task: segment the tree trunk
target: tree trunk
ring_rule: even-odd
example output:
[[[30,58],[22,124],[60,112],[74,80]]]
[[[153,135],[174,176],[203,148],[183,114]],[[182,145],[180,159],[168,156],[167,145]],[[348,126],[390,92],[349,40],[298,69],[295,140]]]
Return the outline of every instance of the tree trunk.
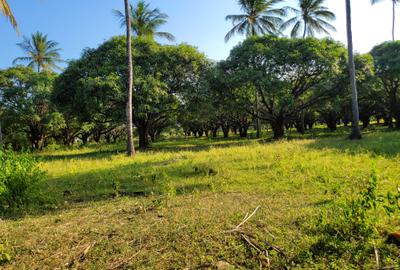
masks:
[[[131,27],[131,14],[129,0],[124,0],[125,8],[126,32],[126,47],[127,55],[128,77],[127,89],[128,91],[126,108],[127,122],[127,156],[135,156],[135,151],[133,141],[133,107],[132,103],[133,95],[133,67],[132,50]]]
[[[217,137],[218,128],[212,128],[211,132],[212,130],[212,137],[215,138]]]
[[[365,129],[369,127],[370,123],[370,118],[365,117],[365,118],[362,119],[363,127]]]
[[[141,149],[145,149],[149,148],[150,145],[149,140],[149,136],[148,132],[146,128],[138,128],[139,140],[139,148]]]
[[[271,126],[273,131],[273,138],[276,139],[280,139],[284,137],[285,128],[284,121],[281,119],[276,119],[276,120],[271,122]]]
[[[88,132],[84,132],[83,134],[82,132],[81,139],[83,144],[86,145],[88,143],[90,135],[92,135]]]
[[[229,136],[229,126],[222,126],[223,136],[224,138],[228,138]]]
[[[242,138],[246,138],[248,134],[248,128],[246,127],[240,127],[239,131],[241,139]]]
[[[305,134],[305,128],[306,130],[305,123],[305,114],[304,112],[300,112],[300,114],[298,118],[299,119],[296,119],[295,127],[296,127],[297,132],[301,134]]]
[[[156,136],[155,132],[149,132],[150,138],[152,143],[153,141],[153,144],[156,140]]]
[[[261,137],[261,125],[259,117],[259,94],[256,88],[256,137],[259,138]]]
[[[0,124],[0,150],[2,148],[3,144],[3,136],[2,132],[1,123]]]
[[[351,84],[352,94],[352,115],[353,119],[352,132],[349,139],[360,139],[362,138],[360,129],[359,124],[359,115],[358,98],[355,71],[354,55],[352,35],[351,9],[351,5],[350,0],[346,0],[346,8],[347,28],[348,50],[350,80]]]
[[[305,39],[307,32],[307,24],[308,23],[304,22],[304,28],[303,39]]]
[[[395,29],[396,13],[396,9],[395,11],[396,5],[396,1],[394,0],[392,0],[393,5],[392,8],[393,19],[392,24],[392,40],[395,41]]]
[[[235,135],[239,134],[238,133],[238,129],[237,126],[233,126],[235,127],[232,127],[232,130]]]

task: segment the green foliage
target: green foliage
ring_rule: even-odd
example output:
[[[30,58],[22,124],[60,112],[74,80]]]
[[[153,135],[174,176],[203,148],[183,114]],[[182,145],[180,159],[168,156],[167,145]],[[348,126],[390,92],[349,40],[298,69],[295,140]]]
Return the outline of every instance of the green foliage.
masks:
[[[282,24],[281,29],[285,30],[291,27],[291,37],[294,38],[303,37],[301,38],[310,37],[315,37],[316,33],[321,34],[330,35],[329,31],[336,31],[335,27],[330,23],[336,19],[335,14],[328,9],[327,7],[323,6],[325,0],[296,0],[298,8],[290,8],[295,15],[294,17],[290,18]]]
[[[3,112],[2,115],[3,128],[6,143],[16,141],[14,135],[18,133],[25,133],[30,145],[24,145],[24,140],[19,140],[14,146],[22,143],[22,146],[40,149],[44,147],[46,140],[58,127],[57,122],[63,120],[54,114],[55,110],[50,100],[53,83],[57,75],[50,72],[35,73],[31,68],[19,66],[0,71],[0,106]]]
[[[400,78],[400,58],[399,54],[400,48],[400,41],[394,41],[392,42],[386,42],[382,44],[376,46],[372,49],[371,53],[374,59],[375,71],[376,75],[379,80],[380,84],[380,88],[383,89],[383,101],[387,110],[388,110],[392,117],[396,118],[396,127],[400,128],[400,85],[398,82]]]
[[[350,251],[352,255],[351,264],[365,264],[371,252],[374,248],[375,243],[382,244],[381,249],[385,250],[388,248],[383,245],[384,239],[382,239],[379,227],[381,225],[382,211],[387,213],[389,216],[400,210],[399,205],[400,191],[398,195],[393,195],[390,191],[385,197],[379,193],[379,178],[376,171],[373,171],[368,180],[366,187],[358,193],[356,198],[342,202],[335,206],[330,205],[328,209],[322,214],[317,222],[315,232],[319,235],[319,241],[312,246],[311,250],[317,261],[327,259],[331,259],[343,258],[346,252]]]
[[[175,41],[175,37],[171,34],[167,32],[159,32],[158,30],[160,27],[168,22],[168,15],[161,12],[158,8],[154,9],[151,9],[149,4],[142,0],[139,0],[134,7],[131,3],[130,6],[131,28],[134,35],[137,36],[151,38],[164,38],[170,41]],[[126,28],[126,20],[124,12],[123,12],[114,9],[114,13],[119,20],[121,24],[121,28]]]
[[[282,17],[286,14],[286,8],[278,8],[276,5],[282,0],[240,0],[238,2],[243,13],[238,15],[230,15],[226,16],[226,20],[232,22],[233,28],[226,34],[225,39],[226,42],[230,40],[235,34],[245,35],[247,37],[269,34],[279,34],[279,28],[283,21]]]
[[[43,181],[44,174],[40,169],[36,160],[31,155],[22,153],[23,154],[17,154],[10,150],[0,150],[0,209],[20,207],[30,202],[31,196],[33,190],[42,179]]]
[[[234,48],[224,66],[226,75],[230,80],[231,87],[238,88],[252,84],[260,96],[261,104],[259,113],[260,118],[270,123],[274,131],[274,138],[281,138],[284,134],[284,125],[304,110],[335,96],[343,89],[337,86],[340,81],[336,79],[343,71],[342,67],[345,60],[345,48],[340,44],[329,39],[319,40],[313,38],[301,39],[291,39],[266,36],[250,38]]]
[[[1,243],[0,246],[0,266],[11,262],[11,257],[7,252],[5,248]]]
[[[19,57],[14,60],[13,64],[20,62],[27,62],[29,68],[36,68],[38,72],[43,71],[51,71],[54,69],[62,70],[57,64],[63,62],[60,57],[60,48],[58,48],[59,44],[56,42],[48,39],[48,36],[40,32],[35,32],[37,33],[32,34],[30,38],[24,36],[23,42],[17,44],[25,54],[27,55],[23,57]]]
[[[208,64],[205,56],[189,45],[167,46],[162,46],[154,41],[143,38],[137,38],[133,40],[134,76],[134,84],[135,88],[133,101],[134,115],[134,123],[138,129],[140,138],[140,146],[144,148],[149,147],[148,134],[150,130],[160,133],[164,129],[175,122],[179,101],[178,97],[188,92],[196,86],[200,76],[202,68]],[[75,117],[80,123],[94,123],[93,132],[101,135],[124,123],[125,115],[126,84],[125,37],[119,36],[111,39],[102,44],[99,48],[86,50],[80,59],[72,62],[56,81],[53,96],[53,100],[63,114]]]

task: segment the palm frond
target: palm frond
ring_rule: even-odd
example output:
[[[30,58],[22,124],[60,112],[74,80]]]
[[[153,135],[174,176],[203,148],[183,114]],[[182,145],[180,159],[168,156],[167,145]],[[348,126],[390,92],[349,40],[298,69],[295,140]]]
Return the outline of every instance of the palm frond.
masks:
[[[15,17],[14,16],[12,11],[7,1],[8,0],[0,0],[0,11],[9,21],[15,30],[19,33],[18,25]]]

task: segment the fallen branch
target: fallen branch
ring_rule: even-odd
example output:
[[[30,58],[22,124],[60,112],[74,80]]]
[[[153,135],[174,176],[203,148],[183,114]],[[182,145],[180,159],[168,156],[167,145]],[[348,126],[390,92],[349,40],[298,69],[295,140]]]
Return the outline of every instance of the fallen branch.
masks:
[[[130,257],[124,260],[120,261],[117,262],[108,267],[109,270],[112,270],[120,268],[122,266],[130,261],[135,257],[142,251],[140,250],[134,254]]]
[[[251,219],[251,217],[255,215],[257,211],[261,208],[261,206],[257,206],[257,208],[249,215],[246,214],[245,218],[241,223],[236,226],[234,230],[237,229],[238,229],[243,225],[249,220]]]
[[[283,248],[280,247],[275,245],[270,242],[265,240],[263,243],[269,247],[267,249],[258,244],[255,236],[241,229],[241,227],[253,217],[261,207],[262,206],[257,206],[253,212],[249,215],[248,212],[245,216],[245,217],[242,222],[239,223],[236,227],[231,230],[227,231],[229,233],[239,233],[241,237],[247,245],[257,251],[257,253],[262,254],[266,257],[266,259],[268,267],[270,266],[270,256],[268,251],[274,251],[286,257],[286,255]]]
[[[380,270],[378,269],[380,269],[380,265],[379,254],[375,244],[375,242],[373,242],[374,251],[376,264],[376,269]]]
[[[86,259],[86,256],[90,250],[96,243],[97,242],[92,242],[94,243],[90,244],[84,249],[74,258],[64,265],[68,268],[70,268],[76,264],[78,264],[82,262]]]

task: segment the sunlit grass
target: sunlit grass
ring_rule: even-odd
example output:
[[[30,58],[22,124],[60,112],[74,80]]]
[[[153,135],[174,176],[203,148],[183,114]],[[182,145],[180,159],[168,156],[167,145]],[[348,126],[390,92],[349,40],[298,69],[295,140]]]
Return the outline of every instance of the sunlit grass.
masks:
[[[208,269],[220,260],[248,269],[259,269],[259,262],[253,253],[233,235],[228,235],[224,232],[240,222],[246,213],[261,205],[261,211],[246,225],[260,237],[273,242],[287,250],[290,258],[296,260],[301,252],[308,249],[319,237],[308,232],[323,208],[337,200],[355,196],[359,190],[365,186],[373,170],[380,176],[380,191],[396,190],[400,183],[400,132],[371,132],[361,141],[350,141],[343,135],[314,139],[309,134],[302,139],[295,139],[272,142],[261,140],[190,138],[169,139],[155,144],[151,150],[140,152],[133,158],[126,157],[123,145],[81,147],[77,149],[51,150],[39,154],[42,169],[48,173],[42,189],[54,202],[58,210],[50,207],[45,216],[33,216],[13,221],[1,221],[0,228],[1,241],[5,241],[15,259],[17,269],[25,269],[32,265],[39,269],[42,263],[53,269],[66,263],[88,244],[95,243],[87,258],[82,263],[84,269],[108,269],[114,263],[121,263],[129,269],[181,269],[186,267]],[[283,266],[283,259],[276,255],[273,259],[276,270]],[[391,229],[400,224],[385,224],[383,219],[382,226]],[[116,190],[124,198],[114,199]]]

